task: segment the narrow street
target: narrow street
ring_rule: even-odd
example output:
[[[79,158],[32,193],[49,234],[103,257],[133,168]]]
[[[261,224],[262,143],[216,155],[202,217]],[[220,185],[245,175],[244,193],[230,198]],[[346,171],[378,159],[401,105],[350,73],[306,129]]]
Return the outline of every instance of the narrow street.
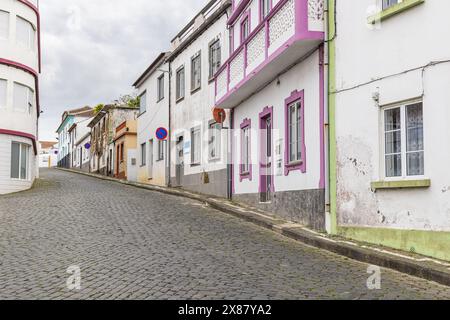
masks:
[[[368,276],[367,265],[303,245],[274,233],[189,200],[55,170],[43,170],[38,185],[30,191],[0,197],[0,299],[307,299],[450,299],[450,288],[383,268],[381,290],[368,290],[366,284]],[[67,268],[74,265],[81,267],[81,291],[71,291],[66,287]]]

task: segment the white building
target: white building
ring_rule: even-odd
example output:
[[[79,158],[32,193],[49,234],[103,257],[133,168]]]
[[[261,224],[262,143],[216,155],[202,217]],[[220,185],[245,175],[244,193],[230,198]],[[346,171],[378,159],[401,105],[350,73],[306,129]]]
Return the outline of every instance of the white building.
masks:
[[[38,76],[40,72],[40,23],[38,7],[30,1],[20,0],[0,0],[0,7],[0,194],[15,192],[30,188],[38,174],[37,140],[38,130],[38,120],[40,111],[39,104],[39,97]]]
[[[326,183],[325,138],[326,132],[324,90],[325,86],[324,69],[324,3],[320,0],[243,0],[235,2],[227,23],[230,32],[231,54],[218,71],[215,80],[216,87],[215,100],[218,107],[232,110],[232,126],[234,133],[231,150],[233,166],[232,181],[233,199],[276,213],[284,218],[321,230],[325,230],[325,193]]]
[[[39,157],[39,168],[46,168],[55,167],[57,166],[58,148],[58,142],[44,141],[39,141],[39,147],[38,151]]]
[[[167,140],[159,140],[156,135],[156,131],[160,128],[169,129],[169,65],[167,61],[168,53],[161,53],[143,74],[139,78],[133,85],[138,91],[140,99],[140,109],[138,118],[137,143],[139,153],[137,178],[139,182],[163,186],[168,185],[168,160],[167,153],[168,147]]]
[[[447,40],[450,27],[450,21],[447,14],[450,9],[450,1],[417,0],[389,1],[373,0],[337,1],[336,16],[337,34],[330,34],[330,38],[334,39],[335,55],[330,57],[331,66],[335,68],[336,76],[330,108],[335,108],[336,174],[334,181],[337,187],[335,216],[338,232],[349,237],[450,260],[450,172],[448,165],[450,158],[450,109],[448,103],[450,99],[450,44]]]
[[[76,129],[79,123],[83,128],[88,124],[89,120],[93,115],[93,109],[87,106],[86,107],[70,110],[64,112],[61,119],[61,123],[57,130],[59,144],[58,159],[58,167],[71,168],[73,164],[73,151],[74,151],[77,134],[77,130]]]
[[[231,6],[229,1],[211,0],[199,13],[172,41],[172,52],[169,58],[171,78],[170,113],[171,142],[170,169],[171,185],[199,192],[225,197],[229,195],[229,185],[227,181],[228,168],[227,139],[228,131],[222,129],[213,119],[214,98],[215,86],[213,79],[216,71],[227,57],[229,52],[229,34],[226,27],[226,22]],[[229,128],[229,116],[224,125]]]
[[[86,118],[78,123],[74,123],[69,129],[70,141],[72,141],[71,146],[71,168],[72,168],[88,172],[89,171],[90,153],[90,128],[87,126],[92,119],[92,118]]]

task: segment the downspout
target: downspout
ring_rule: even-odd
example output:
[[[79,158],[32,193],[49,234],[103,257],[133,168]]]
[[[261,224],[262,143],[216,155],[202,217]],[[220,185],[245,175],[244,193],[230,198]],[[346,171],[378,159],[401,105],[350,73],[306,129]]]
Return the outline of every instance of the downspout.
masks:
[[[228,199],[232,201],[233,193],[233,178],[234,170],[233,172],[234,167],[233,156],[233,149],[234,127],[234,109],[231,109],[230,112],[229,129],[230,127],[228,134],[228,140],[227,147],[228,145],[227,167],[227,171],[228,195]]]
[[[335,39],[337,35],[336,24],[336,0],[328,0],[326,10],[326,39],[327,51],[326,49],[328,63],[327,67],[328,97],[327,96],[328,104],[327,112],[328,122],[328,178],[329,216],[329,233],[334,235],[338,233],[337,222],[337,172],[336,161],[337,157],[336,148],[335,121],[335,113],[336,109],[335,100],[335,74],[336,70],[335,57]]]
[[[169,61],[169,77],[168,75],[169,81],[169,92],[168,113],[168,123],[169,129],[168,127],[169,135],[167,141],[167,160],[168,158],[167,170],[166,185],[171,188],[171,140],[172,136],[171,125],[171,107],[172,93],[171,95],[172,88],[172,84],[171,80],[172,76],[172,64],[170,60]]]

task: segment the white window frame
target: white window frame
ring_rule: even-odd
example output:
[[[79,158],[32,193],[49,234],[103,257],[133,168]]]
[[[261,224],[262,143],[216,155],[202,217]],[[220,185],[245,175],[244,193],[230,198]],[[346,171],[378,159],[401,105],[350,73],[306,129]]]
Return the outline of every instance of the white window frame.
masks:
[[[164,99],[165,94],[164,89],[165,91],[164,85],[164,81],[165,77],[164,74],[161,74],[157,79],[157,102],[159,102]]]
[[[304,138],[302,125],[304,120],[301,118],[303,117],[302,112],[302,102],[300,98],[288,105],[288,117],[287,121],[288,129],[288,138],[287,136],[289,148],[288,161],[289,164],[301,163],[304,159],[303,149],[302,146]],[[295,136],[291,135],[291,110],[294,106],[295,112],[296,117],[294,130]],[[292,147],[296,148],[294,153],[295,155],[295,159],[291,159],[292,151]],[[298,133],[300,133],[300,141],[298,141]],[[300,152],[300,158],[297,157]],[[298,118],[300,114],[300,120]]]
[[[10,176],[11,180],[16,181],[29,181],[30,179],[30,154],[31,146],[28,144],[20,142],[14,141],[11,143],[10,170]],[[19,171],[19,178],[13,178],[12,175],[12,148],[13,144],[15,144],[19,145],[19,159],[18,163]],[[22,147],[25,146],[26,148],[26,152],[28,153],[26,161],[25,170],[26,168],[25,177],[22,177],[21,167],[22,159]]]
[[[185,79],[186,75],[185,72],[185,68],[186,67],[182,66],[178,68],[176,72],[176,101],[178,101],[184,98],[185,96]],[[181,78],[181,74],[183,74],[182,80]]]
[[[139,95],[140,100],[139,109],[139,113],[142,114],[146,112],[147,110],[147,91],[145,91]]]
[[[165,153],[164,150],[164,140],[158,140],[157,149],[157,161],[161,161],[164,160]]]
[[[214,160],[212,161],[220,160],[221,158],[222,133],[221,128],[221,124],[214,122],[216,121],[211,121],[208,126],[208,156],[209,160]],[[213,157],[212,152],[214,148],[215,152],[215,154]]]
[[[147,160],[147,146],[146,142],[145,142],[141,144],[141,149],[140,147],[141,155],[141,167],[142,167],[146,166]]]
[[[422,100],[413,100],[398,104],[394,104],[382,107],[381,109],[380,146],[380,165],[381,175],[384,181],[415,180],[419,180],[426,179],[426,166],[425,168],[426,160],[425,135],[425,129],[424,106]],[[424,175],[408,175],[407,160],[407,145],[406,110],[408,106],[412,106],[418,104],[422,104],[423,126],[423,136],[424,151],[423,149],[424,157]],[[385,119],[385,111],[396,109],[400,107],[401,127],[401,175],[394,177],[388,177],[386,170],[386,142]],[[414,151],[418,153],[422,151]]]
[[[202,73],[201,62],[201,52],[196,53],[191,59],[191,92],[201,89],[201,84],[202,78],[201,71]],[[198,84],[196,80],[196,76],[198,76]],[[198,69],[197,71],[195,67],[198,65]]]
[[[251,127],[249,126],[245,126],[247,127],[242,128],[242,138],[241,142],[242,144],[241,153],[242,151],[241,159],[240,174],[243,175],[248,174],[250,173],[251,157],[250,151],[251,139]]]
[[[201,128],[202,127],[198,126],[191,129],[191,166],[196,166],[201,164],[201,148],[202,144],[201,135]]]
[[[211,80],[217,72],[219,69],[221,65],[221,43],[219,38],[214,39],[209,45],[209,79]]]

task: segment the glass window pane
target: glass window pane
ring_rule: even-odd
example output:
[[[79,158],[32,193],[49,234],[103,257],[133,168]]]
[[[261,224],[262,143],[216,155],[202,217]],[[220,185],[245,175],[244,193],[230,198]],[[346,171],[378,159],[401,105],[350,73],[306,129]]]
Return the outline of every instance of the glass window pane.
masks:
[[[407,171],[408,176],[415,176],[424,175],[424,152],[417,152],[413,153],[408,153],[407,156]]]
[[[20,178],[19,173],[20,150],[20,144],[16,143],[12,143],[11,154],[11,178],[18,179]]]
[[[385,153],[388,154],[401,153],[401,131],[392,131],[394,132],[390,132],[386,133],[385,143],[386,145]]]
[[[423,136],[423,115],[422,104],[417,104],[415,105],[411,105],[406,107],[406,114],[407,136],[407,151],[421,151],[424,149]]]
[[[28,165],[28,157],[29,147],[26,145],[21,144],[21,153],[20,172],[20,178],[23,179],[27,179]]]
[[[144,113],[146,110],[146,93],[145,93],[140,96],[140,113]]]
[[[399,177],[402,175],[401,154],[396,154],[398,155],[390,155],[386,156],[386,165],[385,163],[386,171],[386,177]]]
[[[400,108],[396,108],[394,109],[390,109],[385,111],[385,131],[389,131],[402,129],[401,128],[401,110]]]
[[[296,160],[301,160],[302,156],[302,148],[301,146],[303,138],[302,135],[301,113],[301,106],[299,101],[296,105],[297,111],[296,109],[297,115],[296,120],[297,140],[297,144],[296,148],[297,152],[297,156]]]

